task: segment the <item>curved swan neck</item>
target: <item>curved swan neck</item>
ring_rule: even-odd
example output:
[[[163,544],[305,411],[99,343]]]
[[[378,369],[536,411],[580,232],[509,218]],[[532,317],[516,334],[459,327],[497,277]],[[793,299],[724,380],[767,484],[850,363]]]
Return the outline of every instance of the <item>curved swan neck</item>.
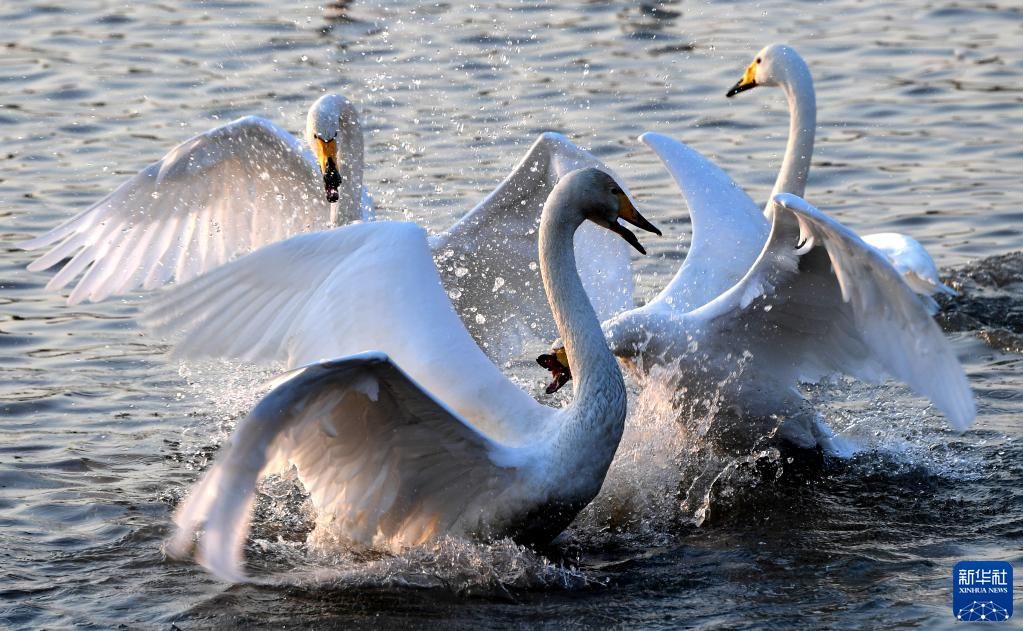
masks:
[[[545,205],[541,218],[539,237],[540,271],[558,330],[563,339],[570,364],[573,369],[574,401],[566,411],[571,417],[561,431],[562,440],[568,443],[558,449],[572,454],[573,447],[586,448],[580,452],[593,461],[593,465],[606,471],[622,434],[626,408],[624,382],[616,361],[608,348],[598,319],[578,275],[573,244],[574,233],[584,220],[582,211],[568,199],[565,191],[556,188]]]
[[[331,206],[331,222],[334,227],[362,219],[362,204],[364,152],[362,128],[354,105],[345,99],[340,102],[337,114],[339,123],[337,164],[341,179],[338,202]]]
[[[778,81],[786,96],[790,114],[790,124],[788,140],[782,166],[776,181],[771,197],[779,193],[790,193],[801,196],[804,194],[813,153],[816,121],[816,110],[815,93],[811,74],[805,62],[793,50],[785,56],[786,64],[784,76]]]

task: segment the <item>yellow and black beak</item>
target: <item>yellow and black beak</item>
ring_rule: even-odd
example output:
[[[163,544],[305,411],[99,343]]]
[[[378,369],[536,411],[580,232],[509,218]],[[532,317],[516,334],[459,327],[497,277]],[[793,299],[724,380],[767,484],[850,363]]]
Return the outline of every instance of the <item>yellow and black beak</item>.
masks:
[[[318,137],[314,138],[314,149],[324,180],[326,198],[329,203],[336,203],[339,199],[339,189],[341,185],[341,178],[337,163],[337,150],[336,139],[327,140]]]
[[[758,86],[755,79],[757,67],[757,61],[753,61],[746,69],[740,80],[725,94],[729,98],[735,95]]]
[[[622,191],[617,193],[619,205],[619,217],[629,223],[639,228],[660,236],[662,232],[642,216],[638,211],[627,194]],[[626,241],[642,254],[646,254],[646,251],[632,232],[617,222],[613,222],[607,228],[618,234]]]
[[[554,349],[552,353],[538,356],[536,360],[539,365],[551,372],[553,379],[551,383],[546,387],[545,391],[548,395],[556,392],[568,382],[572,376],[564,346],[560,348]]]

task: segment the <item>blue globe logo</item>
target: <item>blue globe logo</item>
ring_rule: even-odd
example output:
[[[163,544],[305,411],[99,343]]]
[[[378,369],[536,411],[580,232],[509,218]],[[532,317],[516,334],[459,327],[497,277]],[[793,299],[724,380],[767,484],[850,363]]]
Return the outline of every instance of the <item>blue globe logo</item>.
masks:
[[[974,601],[969,604],[959,609],[956,616],[959,621],[983,622],[987,621],[998,622],[1004,621],[1009,619],[1010,615],[1007,609],[991,601]]]

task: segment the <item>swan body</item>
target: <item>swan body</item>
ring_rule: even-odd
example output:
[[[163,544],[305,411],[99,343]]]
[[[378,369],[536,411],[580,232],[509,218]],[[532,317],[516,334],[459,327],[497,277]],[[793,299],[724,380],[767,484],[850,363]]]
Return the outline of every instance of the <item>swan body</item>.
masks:
[[[99,202],[46,233],[19,245],[24,249],[52,248],[28,266],[31,271],[42,271],[69,258],[47,286],[59,290],[83,274],[68,298],[68,304],[102,300],[111,295],[158,287],[172,280],[186,281],[262,245],[302,232],[370,217],[371,204],[362,184],[362,133],[354,106],[341,95],[324,95],[313,104],[307,117],[306,147],[290,133],[267,119],[251,115],[209,130],[174,147],[164,157],[140,171]]]
[[[771,194],[771,198],[780,193],[789,193],[799,196],[804,196],[813,153],[816,125],[816,98],[812,76],[807,64],[794,48],[782,44],[771,44],[759,51],[754,60],[746,69],[740,79],[725,95],[730,97],[758,86],[778,86],[785,94],[790,114],[789,136],[782,164]],[[895,233],[883,233],[876,235],[866,235],[863,240],[883,253],[901,273],[908,284],[918,293],[924,296],[930,296],[936,293],[947,293],[951,290],[940,282],[934,262],[923,246],[911,237]]]
[[[245,271],[273,260],[279,276],[297,283],[329,258],[330,302],[311,312],[299,304],[292,336],[303,335],[302,321],[328,316],[343,330],[349,314],[372,308],[379,331],[368,330],[360,340],[347,336],[348,348],[371,347],[379,341],[388,352],[364,352],[303,367],[258,402],[176,514],[178,529],[167,550],[175,556],[188,556],[200,526],[199,560],[226,580],[241,580],[241,552],[258,477],[294,464],[318,514],[318,528],[332,527],[355,544],[395,547],[415,545],[445,534],[487,537],[512,536],[523,541],[546,541],[559,533],[598,492],[622,433],[627,404],[624,383],[578,274],[571,240],[586,218],[636,241],[617,221],[620,217],[652,230],[611,177],[592,167],[570,173],[556,185],[544,207],[539,231],[540,273],[569,358],[579,370],[573,403],[559,410],[543,407],[505,378],[474,342],[453,309],[433,265],[425,233],[415,225],[377,222],[298,236],[270,245],[170,292],[194,305],[191,316],[197,321],[233,310],[230,299],[209,307],[200,297],[217,295],[225,278],[246,279]],[[250,322],[251,304],[234,311],[235,321]],[[406,265],[415,265],[412,279],[401,274]],[[389,274],[367,282],[366,272]]]

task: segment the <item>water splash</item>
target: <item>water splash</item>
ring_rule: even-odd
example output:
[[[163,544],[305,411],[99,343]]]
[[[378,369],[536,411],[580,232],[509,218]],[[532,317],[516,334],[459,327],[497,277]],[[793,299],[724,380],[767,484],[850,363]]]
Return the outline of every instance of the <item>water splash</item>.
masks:
[[[420,588],[441,589],[464,595],[499,595],[510,590],[550,588],[576,589],[602,583],[600,579],[564,563],[551,561],[542,554],[506,539],[490,542],[477,542],[449,535],[429,544],[409,548],[396,552],[366,549],[354,546],[329,528],[317,523],[315,510],[292,469],[285,474],[269,476],[261,482],[253,517],[253,530],[246,554],[254,568],[252,582],[266,585],[311,586],[332,589],[373,588]]]
[[[726,404],[735,384],[741,383],[743,365],[712,387],[695,390],[683,386],[692,376],[688,363],[652,367],[635,396],[621,444],[598,498],[582,513],[573,529],[574,536],[586,540],[604,535],[664,539],[675,537],[689,526],[698,527],[778,510],[770,505],[779,497],[790,495],[793,486],[803,486],[839,470],[841,475],[899,476],[908,472],[957,480],[978,479],[984,468],[976,451],[945,427],[944,421],[927,403],[911,398],[905,388],[891,383],[880,386],[840,380],[804,387],[803,393],[817,413],[817,431],[832,442],[829,454],[786,446],[775,438],[783,419],[769,419],[757,427],[738,425],[749,434],[746,441],[735,441],[735,421]]]
[[[413,547],[396,554],[370,551],[358,551],[343,547],[323,549],[292,544],[280,541],[254,540],[253,545],[276,564],[285,563],[289,569],[255,580],[266,585],[314,586],[331,589],[376,588],[401,588],[440,589],[462,595],[502,595],[514,590],[549,589],[579,589],[603,583],[599,578],[567,565],[553,562],[536,552],[506,539],[490,543],[481,543],[453,537],[446,537],[430,544]]]
[[[599,494],[575,522],[574,530],[578,536],[586,536],[580,530],[619,535],[627,534],[658,538],[669,536],[678,517],[678,491],[683,481],[682,461],[686,455],[688,442],[676,419],[677,415],[672,402],[674,386],[667,380],[652,379],[631,398],[629,415],[620,444]]]

